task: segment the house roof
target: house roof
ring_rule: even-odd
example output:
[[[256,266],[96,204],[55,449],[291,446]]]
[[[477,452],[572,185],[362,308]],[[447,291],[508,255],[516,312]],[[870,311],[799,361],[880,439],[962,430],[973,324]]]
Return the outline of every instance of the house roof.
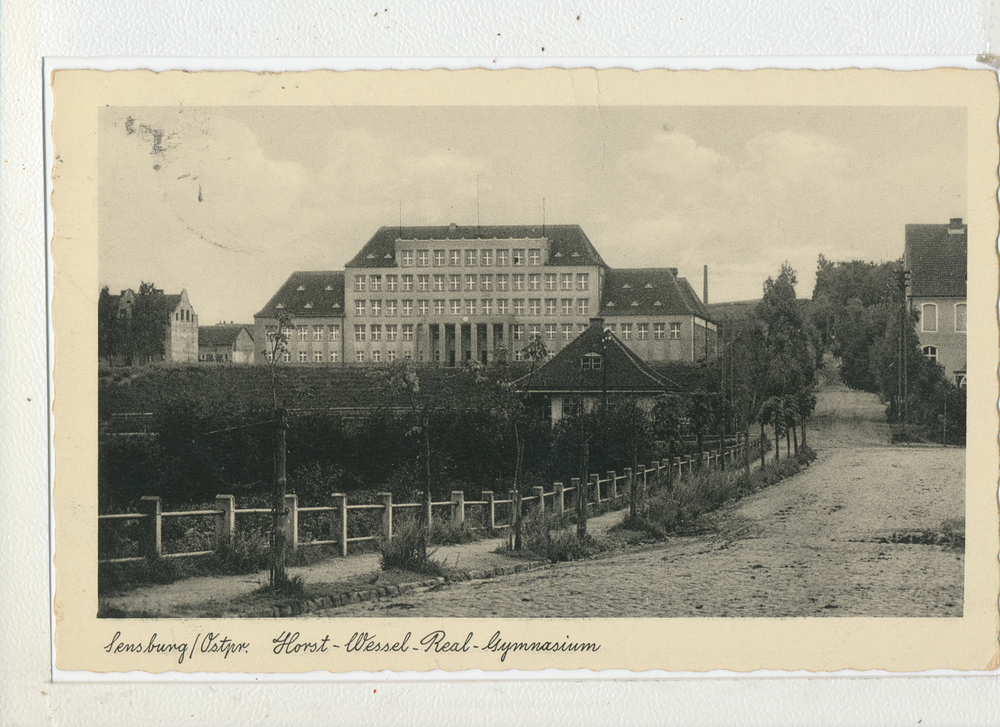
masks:
[[[967,225],[963,224],[960,218],[955,218],[948,224],[908,224],[905,228],[905,243],[904,264],[910,272],[910,295],[916,297],[966,297],[967,251]]]
[[[252,342],[252,326],[248,324],[220,324],[198,328],[198,346],[233,346],[239,336],[241,331],[246,331]]]
[[[309,317],[335,317],[344,315],[344,285],[345,275],[343,271],[295,271],[287,280],[262,309],[256,314],[254,318],[276,318],[283,313],[296,318]]]
[[[679,386],[653,370],[612,333],[604,330],[602,321],[598,326],[594,324],[535,372],[519,379],[518,385],[531,392],[584,391],[606,391],[610,393],[633,392],[662,393],[680,391]],[[582,370],[582,358],[591,352],[603,357],[601,370]]]
[[[648,315],[694,315],[712,321],[711,313],[698,297],[686,279],[677,277],[677,268],[642,268],[638,269],[613,269],[606,272],[603,287],[600,315],[606,317]]]
[[[470,226],[446,225],[442,226],[384,226],[377,231],[361,250],[345,267],[397,267],[395,256],[397,239],[408,240],[497,240],[505,243],[520,240],[548,238],[550,253],[547,264],[564,266],[583,265],[606,265],[601,257],[579,225],[521,225],[496,225]]]

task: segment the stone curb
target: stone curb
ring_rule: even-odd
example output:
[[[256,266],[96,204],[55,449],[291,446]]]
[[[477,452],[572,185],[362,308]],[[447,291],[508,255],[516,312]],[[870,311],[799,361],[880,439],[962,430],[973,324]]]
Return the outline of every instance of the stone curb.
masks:
[[[439,586],[449,582],[461,582],[473,580],[481,580],[530,571],[552,565],[547,561],[533,561],[507,566],[500,566],[490,569],[474,570],[453,574],[448,577],[437,577],[429,580],[413,582],[392,586],[385,586],[365,591],[343,592],[301,601],[286,605],[270,608],[270,617],[275,618],[297,616],[321,610],[366,602],[389,600],[413,592],[418,588]]]

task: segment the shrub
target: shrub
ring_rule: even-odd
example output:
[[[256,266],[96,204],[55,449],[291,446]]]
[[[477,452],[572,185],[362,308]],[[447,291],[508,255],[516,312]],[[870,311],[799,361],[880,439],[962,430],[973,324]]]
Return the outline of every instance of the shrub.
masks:
[[[382,539],[379,544],[380,563],[382,570],[403,570],[434,575],[443,575],[445,571],[444,564],[432,558],[433,553],[428,553],[428,532],[425,526],[415,521],[407,521],[396,528],[392,539]]]
[[[270,567],[270,547],[268,531],[260,527],[253,527],[243,531],[237,531],[232,548],[227,549],[218,555],[220,569],[227,574],[231,575],[255,573]]]
[[[531,512],[522,519],[522,550],[517,552],[512,551],[510,543],[506,541],[497,549],[498,553],[554,562],[562,562],[580,559],[604,550],[601,544],[589,535],[581,539],[577,537],[575,530],[567,529],[571,519],[568,514],[561,517],[546,513]]]
[[[460,525],[455,524],[452,520],[434,518],[429,536],[429,542],[438,545],[446,545],[466,543],[478,540],[479,537],[472,528],[472,525],[468,519]]]

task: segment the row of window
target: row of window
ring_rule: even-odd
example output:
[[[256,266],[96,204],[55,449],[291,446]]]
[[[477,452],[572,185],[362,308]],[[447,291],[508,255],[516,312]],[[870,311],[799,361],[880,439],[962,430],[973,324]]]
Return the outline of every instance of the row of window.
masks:
[[[446,274],[356,275],[354,279],[354,292],[381,292],[384,288],[387,292],[410,291],[428,292],[432,289],[437,292],[452,291],[492,291],[495,283],[497,291],[544,290],[552,291],[589,290],[589,273],[564,273],[530,274],[516,273],[514,274]]]
[[[923,303],[921,313],[921,323],[923,332],[938,332],[938,305],[934,303]],[[954,330],[957,332],[965,332],[967,329],[967,309],[965,303],[956,303],[954,313]]]
[[[194,316],[190,310],[181,310],[176,312],[175,313],[175,321],[194,322]],[[129,316],[130,318],[131,311],[129,311]],[[121,315],[118,317],[122,317]]]
[[[394,317],[398,314],[405,317],[414,315],[429,316],[433,305],[433,314],[437,316],[450,315],[494,315],[494,309],[497,315],[525,315],[538,316],[542,315],[551,316],[558,315],[589,315],[589,298],[578,299],[541,299],[496,299],[483,299],[419,300],[385,301],[377,300],[356,300],[354,313],[355,317],[373,316]]]
[[[432,265],[436,267],[483,266],[497,266],[501,267],[530,265],[535,266],[541,265],[544,259],[541,248],[526,249],[465,249],[463,254],[463,249],[423,249],[399,251],[399,263],[405,267],[428,267]]]
[[[620,328],[620,339],[625,340],[648,340],[650,331],[650,323],[621,323]],[[667,339],[667,323],[652,323],[653,340]],[[680,322],[670,322],[669,327],[669,339],[680,339],[681,327]],[[605,328],[618,335],[618,324],[606,324]]]
[[[286,327],[281,330],[287,341],[293,340],[293,333],[297,338],[299,342],[308,340],[321,341],[327,339],[331,341],[340,341],[341,329],[339,325],[332,325],[328,326],[320,325],[313,326],[298,326],[294,329]],[[268,339],[273,339],[274,335],[277,331],[277,327],[269,326],[267,330]]]

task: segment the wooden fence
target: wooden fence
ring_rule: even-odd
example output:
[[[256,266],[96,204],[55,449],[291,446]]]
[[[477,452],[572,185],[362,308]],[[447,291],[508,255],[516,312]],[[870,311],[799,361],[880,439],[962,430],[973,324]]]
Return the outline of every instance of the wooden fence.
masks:
[[[457,526],[465,526],[468,512],[478,510],[482,524],[471,528],[493,534],[510,527],[514,516],[515,492],[510,490],[505,499],[497,499],[493,491],[482,491],[480,500],[466,500],[464,491],[453,491],[449,501],[412,503],[394,503],[391,493],[379,493],[381,503],[349,504],[347,494],[332,493],[330,505],[299,508],[297,495],[286,495],[285,539],[291,549],[315,545],[337,545],[341,556],[347,556],[350,544],[391,538],[397,513],[413,511],[430,526],[437,511],[447,510],[447,519]],[[160,497],[148,496],[141,498],[140,512],[134,513],[99,515],[99,524],[126,520],[143,521],[144,529],[140,544],[141,556],[99,560],[100,563],[120,563],[140,561],[148,558],[205,556],[230,549],[235,545],[236,515],[271,514],[272,508],[237,509],[233,495],[217,495],[214,509],[203,510],[163,512]],[[649,484],[664,476],[679,479],[693,471],[697,462],[696,455],[674,457],[672,462],[654,460],[649,466],[641,465],[634,471],[627,467],[621,475],[611,470],[603,479],[597,474],[591,474],[585,483],[574,477],[569,486],[557,481],[549,493],[542,486],[534,487],[531,496],[521,496],[522,515],[531,509],[560,515],[573,509],[580,492],[586,496],[588,505],[605,505],[618,509],[628,503],[644,501]],[[213,550],[164,554],[162,544],[162,519],[177,517],[206,517],[214,519]],[[328,513],[328,538],[299,543],[299,516],[303,513]],[[703,468],[717,467],[740,461],[746,450],[745,442],[725,446],[721,454],[719,450],[705,451],[701,457]],[[378,533],[348,537],[348,524],[351,515],[366,512],[381,512],[381,524]],[[498,505],[504,510],[506,517],[497,518]]]

